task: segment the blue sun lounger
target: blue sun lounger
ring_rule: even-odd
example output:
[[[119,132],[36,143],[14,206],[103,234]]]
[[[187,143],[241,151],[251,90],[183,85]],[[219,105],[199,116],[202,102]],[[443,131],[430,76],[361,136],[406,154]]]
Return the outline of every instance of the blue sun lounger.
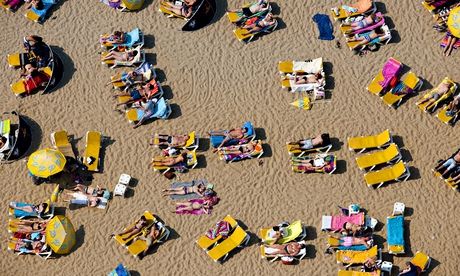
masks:
[[[39,10],[34,7],[31,8],[25,15],[27,18],[35,22],[43,22],[45,19],[47,15],[49,10],[57,3],[57,0],[42,0],[43,6],[43,8]]]

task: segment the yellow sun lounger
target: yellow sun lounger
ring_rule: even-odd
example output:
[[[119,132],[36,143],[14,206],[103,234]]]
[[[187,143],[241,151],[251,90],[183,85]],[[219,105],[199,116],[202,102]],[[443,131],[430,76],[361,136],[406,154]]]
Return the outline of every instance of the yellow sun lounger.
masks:
[[[168,1],[166,0],[161,0],[160,2],[160,6],[159,11],[166,15],[167,17],[171,18],[176,17],[174,18],[179,18],[184,20],[188,20],[189,19],[179,14],[177,14],[171,11],[167,8],[168,6],[164,3]],[[181,0],[180,2],[182,2]]]
[[[350,17],[354,17],[363,14],[370,14],[375,12],[376,8],[376,6],[373,0],[357,0],[356,3],[347,6],[357,9],[357,11],[355,12],[347,12],[346,10],[341,7],[337,7],[338,9],[338,14],[336,14],[332,9],[330,14],[333,19],[336,20],[340,20],[345,19]]]
[[[338,276],[380,276],[382,271],[378,270],[371,272],[354,271],[350,270],[339,270],[338,272]]]
[[[295,239],[302,240],[305,238],[306,234],[300,220],[298,220],[293,222],[286,227],[286,236],[285,236],[277,241],[276,244],[283,244],[291,241]],[[272,238],[268,237],[268,232],[273,228],[263,228],[259,230],[259,236],[264,244],[274,244],[274,240]]]
[[[352,137],[348,138],[348,147],[350,151],[355,151],[362,152],[368,149],[377,148],[381,148],[385,147],[391,143],[392,143],[392,137],[389,130],[386,130],[374,136],[366,136]]]
[[[12,54],[8,54],[7,56],[8,64],[10,67],[18,67],[23,66],[27,63],[30,63],[30,60],[31,58],[28,53],[16,53]]]
[[[452,125],[456,122],[458,117],[460,113],[460,110],[456,112],[453,116],[450,116],[447,114],[448,110],[448,106],[446,106],[442,108],[436,116],[441,122]]]
[[[431,103],[427,102],[420,104],[421,101],[430,97],[435,93],[437,93],[439,85],[423,96],[420,100],[416,102],[416,104],[419,108],[420,109],[425,112],[431,112],[435,111],[439,104],[444,101],[450,97],[455,93],[457,86],[450,78],[447,77],[443,79],[442,83],[446,84],[450,83],[452,85],[447,93],[444,94],[440,97],[435,102]]]
[[[69,141],[69,138],[67,133],[65,130],[62,130],[51,133],[51,142],[54,148],[58,150],[66,156],[69,157],[75,157],[75,155],[73,151],[72,146]]]
[[[375,168],[375,166],[382,164],[389,164],[397,162],[401,159],[401,155],[398,147],[395,143],[391,143],[387,148],[382,150],[362,155],[356,157],[356,161],[359,168],[362,170],[368,169],[371,170]]]
[[[123,246],[126,246],[127,243],[131,241],[136,237],[140,235],[153,225],[153,223],[156,223],[157,221],[153,214],[152,215],[149,211],[145,211],[143,214],[147,221],[147,225],[138,233],[126,239],[127,235],[114,235],[113,238],[119,243]],[[129,229],[135,226],[137,221],[137,220],[131,224],[127,227],[123,229],[123,231],[127,229]]]
[[[419,78],[417,77],[415,73],[411,72],[409,72],[402,80],[403,84],[407,87],[414,91],[418,90],[423,84],[423,81]],[[389,92],[382,96],[381,97],[384,103],[391,107],[395,108],[399,106],[403,99],[403,98],[409,94],[406,94],[396,95],[392,93],[392,89]]]
[[[199,146],[199,139],[196,135],[196,133],[197,132],[193,131],[188,134],[189,138],[188,139],[183,147],[173,147],[176,148],[180,148],[184,149],[193,150],[197,149]],[[155,134],[154,136],[153,145],[157,147],[161,146],[160,145],[159,137],[157,137],[161,134]],[[174,136],[172,135],[165,135],[168,136]],[[168,147],[172,147],[170,146],[168,145]]]
[[[429,266],[431,262],[431,258],[427,255],[419,251],[418,250],[410,262],[414,265],[420,268],[422,272],[426,270]]]
[[[392,57],[387,60],[382,69],[380,69],[376,77],[373,78],[371,82],[367,87],[368,91],[375,95],[378,95],[382,93],[385,87],[382,87],[381,83],[386,80],[383,74],[383,71],[386,66],[393,68],[394,74],[395,75],[397,75],[400,70],[403,66],[401,62]],[[393,76],[394,75],[390,75],[389,77]]]
[[[209,256],[216,262],[221,262],[225,260],[229,253],[239,247],[246,245],[250,238],[249,234],[245,230],[239,226],[236,226],[233,232],[229,236],[228,238],[219,243],[214,247],[207,252],[208,256]]]
[[[17,82],[10,85],[10,87],[13,93],[17,96],[21,96],[25,93],[27,92],[26,83],[26,79],[24,78],[19,79]],[[40,69],[41,71],[49,76],[52,76],[52,69],[49,67],[44,67],[46,68]],[[41,88],[37,88],[37,90],[43,89]]]
[[[446,184],[451,188],[454,190],[457,190],[459,186],[459,183],[458,182],[454,182],[450,176],[448,179],[445,179]]]
[[[407,166],[403,161],[399,161],[399,162],[392,166],[383,168],[383,169],[376,171],[372,171],[365,174],[364,178],[368,186],[368,187],[377,186],[378,189],[385,183],[391,181],[406,181],[410,176],[410,172]]]
[[[128,252],[135,257],[137,257],[143,252],[149,248],[150,246],[158,243],[162,243],[167,240],[170,234],[170,232],[168,228],[160,222],[156,222],[156,224],[160,231],[160,233],[159,237],[155,240],[153,240],[151,245],[148,245],[146,241],[142,239],[138,239],[132,242],[127,248]]]
[[[102,140],[101,137],[101,133],[96,131],[88,131],[86,134],[86,146],[85,151],[83,155],[83,162],[87,167],[89,171],[99,171],[100,155],[101,144]],[[95,159],[90,165],[87,159],[91,157]]]
[[[201,235],[196,241],[196,242],[200,248],[204,250],[208,250],[210,247],[214,245],[221,240],[222,236],[218,235],[215,239],[211,239],[206,236],[207,235]],[[231,228],[232,229],[234,229],[237,225],[238,227],[238,222],[232,217],[233,216],[227,215],[223,220],[229,223]]]
[[[373,246],[373,247],[365,251],[340,250],[339,249],[336,253],[336,259],[337,263],[341,263],[350,265],[355,264],[362,264],[366,262],[369,258],[378,257],[376,256],[380,255],[377,246]],[[382,258],[377,258],[380,259]]]

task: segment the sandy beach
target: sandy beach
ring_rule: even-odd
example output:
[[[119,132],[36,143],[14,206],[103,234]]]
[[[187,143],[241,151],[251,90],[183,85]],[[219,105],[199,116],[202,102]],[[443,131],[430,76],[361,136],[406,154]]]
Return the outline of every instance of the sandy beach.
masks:
[[[423,251],[433,259],[428,275],[457,275],[460,245],[459,230],[460,213],[456,211],[459,195],[430,172],[437,160],[449,157],[458,147],[458,125],[451,127],[443,124],[435,116],[421,112],[414,103],[447,76],[460,82],[459,50],[448,57],[442,56],[439,42],[443,35],[432,29],[433,19],[418,1],[381,0],[377,5],[394,31],[391,43],[360,58],[348,50],[337,23],[333,22],[335,35],[342,44],[342,49],[337,49],[334,41],[319,40],[316,26],[311,17],[317,13],[327,13],[338,1],[279,1],[273,4],[274,12],[281,20],[279,29],[248,44],[240,43],[232,33],[233,27],[225,17],[225,9],[239,7],[243,1],[217,1],[217,13],[211,25],[194,32],[181,32],[183,20],[167,18],[158,12],[158,1],[148,0],[140,12],[120,13],[97,1],[62,1],[43,25],[33,23],[24,18],[24,8],[13,14],[1,11],[0,20],[3,30],[0,35],[0,47],[5,56],[0,61],[2,72],[0,79],[0,111],[17,110],[32,122],[34,150],[51,146],[50,133],[63,128],[75,138],[80,154],[85,146],[85,133],[89,130],[98,130],[106,137],[103,150],[103,171],[94,175],[93,184],[113,189],[121,173],[128,173],[137,180],[131,197],[113,199],[107,211],[87,208],[72,210],[61,208],[73,223],[77,231],[77,245],[70,254],[46,261],[34,256],[17,256],[7,251],[7,204],[11,201],[40,202],[50,197],[54,184],[35,186],[27,175],[26,158],[0,166],[0,201],[5,211],[1,220],[0,275],[105,275],[120,262],[140,275],[336,275],[341,265],[335,263],[335,255],[324,255],[327,234],[320,231],[322,215],[339,213],[337,207],[358,203],[381,222],[375,234],[379,245],[386,253],[386,217],[390,216],[395,202],[403,202],[407,205],[406,224],[408,253],[403,256],[384,256],[400,269],[418,251]],[[105,85],[113,74],[126,68],[112,70],[99,63],[99,35],[121,29],[127,31],[138,26],[146,36],[145,49],[148,61],[154,64],[159,79],[172,106],[172,116],[167,120],[153,121],[134,130],[125,117],[116,112],[111,88]],[[184,216],[173,214],[174,202],[160,193],[173,183],[148,167],[148,162],[160,151],[147,143],[154,133],[184,134],[194,130],[202,137],[197,168],[179,176],[173,181],[188,181],[202,177],[213,183],[221,200],[210,215]],[[17,80],[19,73],[8,68],[6,54],[22,51],[21,38],[29,34],[39,34],[60,55],[65,67],[63,78],[54,93],[17,98],[9,89],[9,84]],[[347,137],[378,133],[390,129],[412,173],[409,181],[387,185],[377,190],[368,188],[355,161],[357,154],[347,149]],[[279,60],[302,60],[323,57],[331,99],[327,102],[315,104],[309,112],[288,105],[300,96],[281,89],[277,65]],[[260,228],[299,218],[307,228],[307,258],[293,267],[260,259],[257,235]],[[392,55],[423,79],[424,85],[418,95],[410,98],[395,110],[387,106],[376,96],[366,91],[366,87],[387,59]],[[141,260],[136,259],[108,236],[129,224],[145,210],[153,212],[173,230],[172,238]],[[254,124],[258,137],[265,143],[261,166],[256,159],[227,164],[212,153],[206,133],[210,130],[236,127],[249,120]],[[285,142],[313,136],[327,131],[335,140],[332,152],[338,157],[338,168],[334,174],[296,174],[291,171]],[[251,234],[250,245],[237,252],[221,265],[213,262],[194,242],[197,238],[227,214],[232,214]]]

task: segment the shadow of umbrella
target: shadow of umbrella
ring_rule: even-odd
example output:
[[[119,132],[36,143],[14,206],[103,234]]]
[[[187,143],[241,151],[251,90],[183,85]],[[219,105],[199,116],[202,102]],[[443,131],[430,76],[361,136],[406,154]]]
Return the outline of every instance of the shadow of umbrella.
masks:
[[[215,0],[201,0],[201,2],[198,6],[194,13],[190,18],[184,25],[182,28],[182,31],[192,31],[197,30],[205,26],[210,23],[213,19],[216,12],[216,4]]]

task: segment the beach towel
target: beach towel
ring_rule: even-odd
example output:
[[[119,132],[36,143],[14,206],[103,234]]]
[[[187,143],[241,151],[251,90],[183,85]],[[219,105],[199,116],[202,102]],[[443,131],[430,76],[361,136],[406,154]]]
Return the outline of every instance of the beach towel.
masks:
[[[443,48],[447,47],[449,36],[451,35],[448,31],[442,40],[440,46]],[[458,49],[460,46],[460,39],[457,39],[456,43],[453,45],[453,49]]]
[[[318,58],[313,60],[305,61],[293,61],[293,71],[296,72],[301,71],[307,73],[315,74],[321,71],[322,67],[322,58]]]
[[[209,239],[213,240],[214,239],[219,235],[223,237],[224,239],[227,238],[231,228],[230,224],[226,221],[219,221],[214,228],[209,229],[206,233],[206,235]]]
[[[332,22],[330,20],[328,16],[324,14],[315,14],[312,19],[317,25],[319,32],[320,33],[318,38],[322,40],[332,40],[334,39]]]
[[[321,230],[337,231],[341,230],[343,226],[346,222],[348,222],[359,225],[364,225],[364,214],[365,213],[361,212],[360,213],[349,216],[343,215],[343,214],[335,216],[323,216],[322,219],[322,225]]]
[[[27,217],[29,216],[34,217],[40,215],[36,212],[27,212],[22,210],[16,209],[14,209],[14,216],[17,217]],[[35,205],[27,203],[19,202],[17,202],[15,203],[17,207],[23,207],[27,206],[34,207]]]
[[[171,186],[171,188],[190,187],[201,184],[207,185],[208,183],[206,179],[197,179],[199,180],[194,180],[190,182],[174,182]],[[170,198],[174,200],[183,200],[196,199],[201,197],[199,195],[195,193],[190,193],[192,194],[180,195],[170,195]]]
[[[397,216],[395,217],[391,217],[387,218],[387,237],[388,245],[400,245],[404,246],[404,217],[402,216]]]
[[[316,88],[322,86],[318,83],[314,83],[296,84],[296,79],[294,79],[289,80],[289,81],[291,89],[291,92],[297,92],[310,91],[315,89]]]
[[[382,74],[384,78],[380,83],[381,87],[385,89],[399,72],[402,66],[398,63],[393,60],[394,59],[389,59],[389,60],[384,66],[382,70]]]
[[[179,205],[177,206],[176,207],[176,214],[185,214],[198,215],[207,214],[211,214],[211,208],[210,210],[209,208],[207,213],[203,208],[196,210],[181,210],[179,209],[185,205]],[[203,199],[192,199],[187,202],[196,203],[202,204],[206,201]]]

